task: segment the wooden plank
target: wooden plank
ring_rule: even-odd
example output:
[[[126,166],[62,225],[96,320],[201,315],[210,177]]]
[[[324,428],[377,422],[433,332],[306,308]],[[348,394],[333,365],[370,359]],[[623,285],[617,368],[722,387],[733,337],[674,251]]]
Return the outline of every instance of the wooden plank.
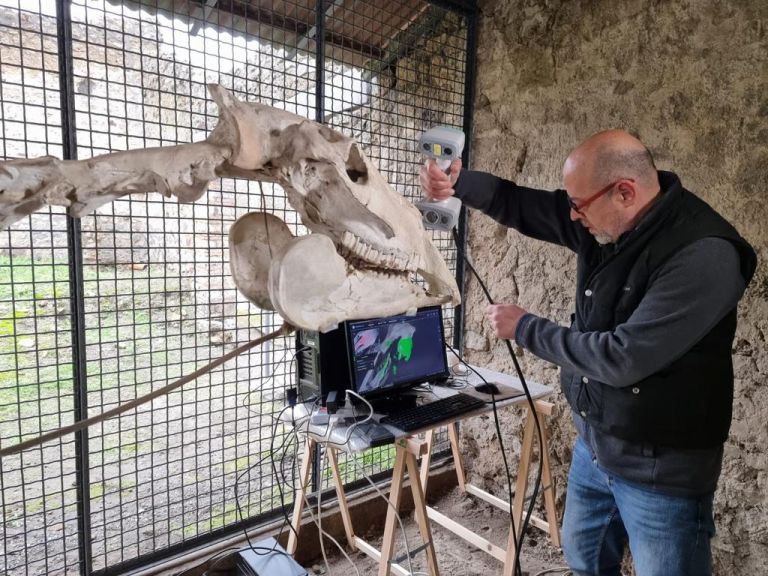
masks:
[[[466,492],[483,500],[509,514],[510,509],[508,502],[489,493],[472,484],[466,484]],[[530,524],[546,532],[550,533],[550,527],[549,522],[536,515],[532,515],[530,519]]]
[[[293,528],[290,532],[287,547],[287,552],[293,556],[296,552],[298,541],[298,535],[301,525],[305,496],[309,479],[312,461],[315,448],[315,442],[307,436],[304,453],[301,464],[300,475],[300,486],[295,498],[294,507],[291,523]]]
[[[354,535],[351,518],[342,479],[338,467],[337,449],[329,447],[328,452],[330,459],[332,472],[339,505],[348,545],[354,550]]]
[[[508,502],[487,492],[472,484],[466,484],[466,492],[481,499],[494,506],[508,513],[510,509],[510,506]]]
[[[448,431],[451,447],[459,488],[463,491],[465,490],[466,482],[466,478],[463,464],[463,460],[459,448],[459,441],[457,423],[454,422],[448,425]]]
[[[530,410],[526,410],[526,420],[519,462],[517,479],[513,504],[512,522],[515,530],[510,530],[507,547],[506,559],[504,565],[503,576],[512,576],[517,554],[516,544],[514,536],[519,535],[527,488],[535,425],[533,415]]]
[[[551,541],[554,546],[560,547],[560,536],[555,503],[556,496],[554,480],[552,476],[549,455],[548,430],[546,420],[542,418],[540,422],[542,437],[542,444],[539,451],[542,462],[542,482],[544,487],[543,492],[545,507],[545,511],[548,523],[548,530]]]
[[[431,463],[432,448],[434,443],[435,427],[427,431],[425,439],[427,446],[426,453],[422,456],[420,475],[420,482],[424,493],[426,494],[429,475],[429,470]]]
[[[381,555],[380,551],[358,536],[354,537],[356,549],[366,554],[375,561],[379,563],[381,562]],[[398,576],[411,576],[410,572],[399,565],[399,564],[393,563],[390,566],[390,572],[395,574]]]
[[[415,456],[410,452],[406,454],[406,461],[414,503],[415,514],[423,542],[426,546],[425,550],[430,575],[435,576],[439,576],[439,572],[434,542],[431,532],[429,521],[427,517],[425,497],[419,479],[419,471]]]
[[[554,405],[553,403],[542,400],[535,400],[534,404],[538,413],[543,414],[547,416],[551,416]]]
[[[502,548],[493,544],[489,541],[468,529],[464,526],[439,512],[430,506],[426,508],[428,517],[454,534],[499,560],[503,562],[506,556],[506,551]]]
[[[399,511],[404,479],[405,464],[407,451],[399,442],[396,446],[396,454],[390,491],[389,504],[387,511],[378,572],[378,576],[388,576],[390,563],[394,549],[394,541],[396,517]]]
[[[410,453],[413,454],[418,458],[426,453],[428,446],[426,441],[410,436],[396,441],[396,446],[404,448]]]

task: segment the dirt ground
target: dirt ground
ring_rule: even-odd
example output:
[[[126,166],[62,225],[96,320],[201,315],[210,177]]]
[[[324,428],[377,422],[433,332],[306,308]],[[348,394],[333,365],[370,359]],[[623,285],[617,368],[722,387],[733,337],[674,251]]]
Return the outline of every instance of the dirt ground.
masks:
[[[463,493],[456,487],[441,499],[434,508],[459,521],[472,531],[502,547],[506,547],[509,522],[507,513]],[[433,522],[431,526],[437,553],[438,564],[441,574],[452,576],[484,576],[502,574],[502,563],[486,553],[467,543]],[[541,572],[557,568],[562,570],[546,573],[555,575],[566,573],[562,552],[550,544],[548,535],[533,526],[528,532],[521,557],[523,573],[534,576]],[[377,573],[377,564],[360,551],[350,554],[356,570],[331,542],[327,541],[328,566],[321,557],[305,567],[311,575],[350,576],[365,576]],[[421,539],[412,513],[402,518],[405,527],[409,548],[413,550],[421,546]],[[370,531],[359,535],[378,548],[381,543],[381,526],[371,526]],[[420,552],[413,559],[412,566],[414,574],[427,574],[425,553]],[[398,528],[395,557],[405,555],[405,544]],[[401,565],[408,568],[404,560]]]

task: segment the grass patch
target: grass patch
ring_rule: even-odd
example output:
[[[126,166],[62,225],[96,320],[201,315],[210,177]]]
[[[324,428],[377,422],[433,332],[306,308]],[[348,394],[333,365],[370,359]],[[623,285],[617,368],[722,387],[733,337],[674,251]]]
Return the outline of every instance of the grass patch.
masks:
[[[29,516],[37,513],[41,511],[45,508],[45,502],[44,498],[40,497],[41,498],[35,498],[25,502],[25,515]]]
[[[105,489],[105,484],[102,482],[91,483],[89,488],[89,492],[91,500],[94,500],[99,498],[103,498]]]
[[[185,526],[182,531],[185,538],[191,538],[203,534],[209,533],[218,529],[236,522],[240,520],[236,505],[234,504],[229,504],[225,506],[219,505],[214,506],[211,512],[211,518],[206,520],[201,520],[192,524]],[[242,508],[244,518],[248,518],[251,514],[251,509]]]
[[[224,473],[227,474],[244,470],[248,468],[250,464],[250,456],[245,456],[239,458],[234,461],[229,461],[224,464]]]
[[[9,282],[0,284],[0,300],[35,300],[50,299],[63,296],[68,294],[69,272],[69,263],[54,264],[53,262],[37,261],[27,257],[0,255],[0,278],[7,278]]]
[[[361,472],[364,471],[369,475],[374,474],[378,472],[392,467],[394,463],[396,451],[394,444],[368,449],[361,453],[347,454],[343,459],[338,462],[339,475],[346,481],[353,481],[363,478]],[[332,476],[332,470],[329,464],[323,472],[325,479],[330,479]]]
[[[120,480],[119,487],[121,494],[125,496],[130,494],[136,490],[137,482],[132,478],[121,478]]]
[[[114,388],[119,383],[121,387],[129,386],[138,380],[146,381],[150,373],[143,369],[151,367],[153,380],[164,378],[164,365],[181,363],[180,351],[166,351],[151,344],[178,330],[178,320],[171,320],[169,299],[173,301],[173,308],[194,307],[194,293],[181,290],[179,279],[165,278],[152,291],[152,274],[167,273],[165,266],[135,270],[128,266],[103,266],[85,265],[83,269],[86,315],[84,335],[87,347],[88,391]],[[34,384],[46,385],[57,381],[61,393],[70,393],[72,388],[70,290],[68,263],[37,260],[28,257],[0,255],[0,417],[12,416],[21,404],[38,400],[40,395]],[[176,291],[169,293],[169,286]]]
[[[15,335],[16,331],[16,321],[28,317],[28,313],[22,310],[13,310],[13,317],[5,317],[0,319],[0,337],[11,337]]]

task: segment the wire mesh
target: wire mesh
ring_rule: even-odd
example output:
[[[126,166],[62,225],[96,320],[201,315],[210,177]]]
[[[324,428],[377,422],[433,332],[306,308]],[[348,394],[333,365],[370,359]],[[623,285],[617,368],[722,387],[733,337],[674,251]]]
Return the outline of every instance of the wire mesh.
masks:
[[[330,45],[326,72],[326,106],[324,121],[336,129],[351,135],[360,143],[394,189],[414,202],[421,198],[418,173],[424,158],[418,148],[419,136],[437,124],[462,129],[464,120],[464,99],[466,76],[467,25],[463,16],[427,3],[396,0],[384,4],[370,0],[356,0],[339,9],[337,3],[326,3],[326,27],[363,39],[371,45],[383,47],[379,52],[361,59],[361,46]],[[344,482],[352,482],[392,467],[394,460],[394,447],[380,447],[355,456],[339,455],[340,468]],[[432,238],[452,272],[456,271],[456,248],[449,232],[432,231]],[[446,339],[449,343],[453,336],[453,309],[446,307],[443,311]],[[447,434],[442,432],[436,436],[435,452],[447,449]],[[323,472],[324,486],[328,487],[332,473],[327,467]]]
[[[216,81],[243,99],[265,103],[315,120],[319,108],[325,123],[357,139],[397,192],[418,199],[418,134],[437,123],[462,127],[465,78],[466,24],[461,16],[425,2],[398,0],[385,4],[358,0],[323,2],[321,27],[314,2],[147,0],[139,2],[72,0],[72,73],[78,159],[116,151],[201,141],[214,128],[218,114],[205,85]],[[0,572],[9,574],[112,573],[198,543],[241,524],[273,516],[292,499],[281,484],[289,472],[275,474],[267,454],[289,438],[289,430],[274,420],[282,406],[285,387],[294,383],[293,339],[281,339],[249,353],[153,403],[92,428],[81,464],[88,469],[90,561],[83,558],[77,542],[76,450],[72,435],[0,462],[2,513]],[[144,394],[209,362],[239,344],[276,329],[281,321],[277,314],[256,309],[237,292],[229,274],[228,227],[246,212],[265,210],[280,216],[297,236],[307,232],[279,186],[229,178],[213,182],[204,198],[187,206],[154,194],[121,199],[82,219],[85,381],[89,416]],[[71,422],[74,414],[72,317],[66,217],[59,207],[39,212],[0,234],[0,442],[5,446]],[[0,0],[1,157],[63,156],[55,1]],[[392,467],[393,454],[381,447],[361,456],[357,466],[343,466],[345,482]],[[456,253],[448,234],[435,233],[434,240],[453,270]],[[318,41],[324,54],[323,85],[316,85]],[[286,445],[285,471],[299,458],[296,448]],[[452,310],[444,310],[447,338],[453,334]]]
[[[72,352],[66,220],[62,208],[45,209],[0,235],[0,441],[4,446],[73,422]],[[2,514],[0,525],[0,573],[11,574],[22,570],[31,573],[52,573],[59,569],[78,570],[77,529],[77,496],[74,486],[75,450],[70,437],[0,460],[0,487]],[[0,14],[0,102],[3,106],[0,133],[0,157],[62,156],[62,139],[55,7],[43,2],[4,2]]]

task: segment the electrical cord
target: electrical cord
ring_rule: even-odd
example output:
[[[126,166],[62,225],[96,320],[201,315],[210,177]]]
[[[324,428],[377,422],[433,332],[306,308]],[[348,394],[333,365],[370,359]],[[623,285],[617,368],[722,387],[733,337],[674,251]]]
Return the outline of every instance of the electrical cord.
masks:
[[[294,499],[296,495],[296,464],[299,460],[297,454],[300,441],[298,434],[300,426],[296,425],[296,420],[292,419],[294,424],[292,437],[296,440],[294,444],[295,450],[291,472],[291,481],[287,480],[284,461],[286,456],[285,452],[280,460],[279,471],[274,457],[275,453],[274,449],[269,450],[272,458],[272,466],[281,502],[281,508],[284,512],[291,528],[298,537],[295,528],[291,525],[287,515],[282,484],[290,486],[294,492]],[[305,504],[312,520],[317,525],[320,541],[321,551],[327,568],[329,569],[323,536],[330,539],[339,549],[360,576],[356,566],[337,541],[322,528],[321,512],[322,500],[322,489],[318,491],[317,500],[318,512],[316,517],[313,513],[305,488],[302,492]],[[330,419],[322,433],[323,440],[315,442],[318,449],[323,449],[323,458],[320,463],[323,470],[329,444],[328,440],[333,429]],[[363,420],[352,424],[347,431],[344,441],[341,446],[347,445],[354,430],[358,425],[368,421],[372,418],[374,411],[372,406],[366,399],[352,391],[347,391],[362,400],[369,407],[369,415]],[[319,399],[314,402],[312,411],[304,420],[309,421],[319,407]],[[275,421],[275,428],[282,415],[290,406],[286,406],[278,415]],[[276,437],[275,429],[273,428],[272,440]]]
[[[408,541],[407,536],[403,522],[398,510],[390,501],[389,499],[364,470],[360,468],[360,464],[353,458],[351,460],[356,471],[358,471],[371,485],[380,497],[384,499],[388,506],[393,509],[402,533],[408,561],[408,569],[412,576],[418,576],[423,573],[418,572],[414,573],[412,565],[412,555]],[[429,543],[430,546],[434,546],[434,543]],[[415,481],[419,481],[419,479],[415,479]]]
[[[234,485],[234,492],[236,508],[240,521],[245,523],[245,519],[239,499],[239,483],[246,474],[250,476],[251,471],[269,458],[274,464],[274,442],[278,417],[274,426],[269,453],[247,468],[236,477]],[[249,546],[255,553],[259,554],[256,547],[253,544],[247,531],[244,526],[244,533]],[[280,530],[281,533],[285,525],[285,521],[288,521],[288,525],[295,533],[295,528],[290,524],[290,520],[285,510],[283,500],[284,523]],[[286,447],[286,443],[289,439],[293,439],[291,435],[284,435],[283,441],[278,450],[282,450]],[[280,415],[287,409],[292,407],[286,406],[281,410]],[[278,491],[282,492],[278,481]]]
[[[311,348],[307,346],[305,346],[292,353],[290,361],[291,371],[288,378],[293,382],[296,382],[300,393],[301,388],[298,385],[298,366],[296,362],[297,355]],[[261,411],[251,409],[249,401],[251,395],[255,391],[249,391],[243,399],[243,406],[250,412],[255,414],[262,415]],[[275,374],[273,371],[261,384],[259,389],[263,389],[266,385],[275,378]],[[281,358],[275,362],[278,364],[284,361],[288,352],[286,349],[282,354]],[[296,371],[297,375],[295,379],[293,378],[294,372],[293,368],[296,364]]]
[[[240,521],[244,522],[245,520],[239,500],[238,487],[240,481],[245,474],[249,476],[252,469],[261,464],[268,458],[270,459],[272,471],[275,478],[281,504],[281,508],[283,515],[283,522],[278,532],[278,538],[283,532],[286,525],[295,532],[294,528],[290,522],[290,518],[287,511],[285,503],[285,499],[281,484],[278,478],[275,462],[275,449],[274,445],[277,434],[277,426],[280,421],[283,414],[289,409],[293,410],[295,407],[291,405],[285,405],[280,411],[275,419],[272,428],[269,453],[236,477],[234,487],[235,503]],[[277,450],[283,453],[281,460],[281,472],[283,467],[283,463],[288,447],[291,443],[286,446],[286,442],[290,437],[290,435],[285,435],[282,443]],[[292,356],[290,364],[291,368],[291,376],[293,373],[293,368],[297,354],[303,350],[297,350]],[[244,532],[250,548],[256,553],[258,553],[251,542],[247,531],[244,526]],[[250,396],[250,392],[244,399],[243,404],[250,412],[254,412],[249,407],[247,401]],[[297,420],[292,413],[291,422],[295,428],[297,424]],[[275,375],[270,375],[266,382],[272,379]]]
[[[240,547],[231,547],[220,551],[211,557],[206,559],[203,563],[213,561],[213,563],[209,565],[203,573],[202,576],[208,576],[210,570],[219,563],[226,558],[229,557],[229,553],[240,550]],[[202,565],[195,565],[197,566],[173,573],[173,576],[186,576],[190,571],[198,569]]]
[[[240,503],[239,494],[239,483],[246,474],[250,476],[251,471],[269,458],[272,462],[273,472],[276,475],[274,464],[276,429],[284,412],[289,409],[293,410],[294,406],[287,405],[279,412],[272,429],[269,453],[250,466],[236,477],[234,485],[234,494],[237,513],[240,521],[244,523],[245,519]],[[261,556],[267,554],[276,553],[291,556],[281,550],[277,550],[276,545],[271,548],[258,546],[254,545],[247,530],[244,525],[243,529],[246,540],[250,549],[256,554]],[[277,483],[279,494],[280,492],[282,508],[284,515],[284,520],[278,532],[278,540],[286,525],[295,532],[294,527],[290,524],[290,519],[285,508],[284,496],[279,481]],[[283,440],[277,451],[286,451],[293,442],[294,435],[284,435]],[[213,565],[209,566],[205,574],[218,563],[221,559],[215,561]],[[295,427],[297,419],[293,416],[291,420]]]
[[[527,530],[540,487],[543,468],[543,457],[541,453],[544,449],[543,436],[536,408],[517,358],[509,340],[505,339],[505,344],[512,360],[525,394],[531,412],[534,419],[538,437],[540,454],[533,491],[528,508],[521,524],[519,534],[515,531],[514,519],[511,517],[511,527],[516,548],[514,572],[519,576],[523,575],[520,562],[521,550],[525,533]],[[452,231],[457,250],[479,283],[489,303],[493,305],[494,301],[487,287],[467,256],[460,244],[456,230],[454,227]],[[506,464],[506,459],[500,432],[497,430],[501,450]],[[498,427],[495,400],[492,396],[495,421]],[[508,469],[508,481],[511,482]],[[510,507],[512,503],[510,499]]]
[[[325,458],[329,449],[343,449],[348,447],[351,437],[355,429],[360,425],[371,420],[375,412],[370,402],[364,397],[352,390],[347,389],[346,393],[361,400],[368,407],[368,414],[363,420],[357,421],[348,426],[343,443],[329,442],[330,432],[323,433],[323,440],[318,441],[318,445],[323,447],[323,458],[321,462],[321,469],[324,469]],[[406,550],[409,571],[414,576],[419,576],[425,573],[413,572],[412,561],[412,555],[403,522],[398,511],[389,500],[364,471],[360,469],[359,464],[355,458],[348,458],[358,472],[360,472],[394,511],[403,536]],[[359,576],[359,571],[354,563],[335,540],[321,526],[321,506],[322,488],[318,491],[317,504],[317,518],[312,515],[313,522],[317,525],[320,536],[321,551],[329,574],[330,568],[322,539],[324,535],[335,543],[340,549],[346,558],[353,566]],[[309,502],[305,495],[305,502],[309,509]]]
[[[510,520],[510,528],[512,532],[512,536],[516,546],[518,541],[516,531],[513,515],[513,495],[511,474],[503,442],[502,436],[496,403],[497,401],[495,395],[491,391],[491,401],[495,427],[505,469],[507,481],[509,512]],[[487,384],[487,380],[478,371],[463,360],[456,350],[453,349],[450,345],[446,344],[448,348],[466,367],[477,375],[481,379],[483,383]],[[517,550],[516,559],[520,556],[518,546]],[[520,564],[516,560],[516,567]]]
[[[327,572],[330,574],[330,568],[324,546],[323,537],[324,536],[333,542],[352,566],[358,576],[361,575],[356,565],[337,540],[322,528],[321,519],[321,499],[322,489],[318,489],[318,514],[316,518],[313,512],[311,504],[307,496],[306,489],[302,490],[305,506],[309,513],[313,523],[317,526],[321,549]],[[297,445],[299,441],[298,434],[298,430],[295,428],[293,433],[297,440]],[[325,456],[325,451],[321,463],[321,469]]]
[[[358,422],[357,420],[350,426],[349,426],[342,445],[347,445],[350,439],[352,434],[357,427],[372,420],[374,412],[374,409],[369,401],[361,395],[351,389],[347,389],[345,394],[351,395],[359,399],[366,404],[369,410],[368,415],[362,420]],[[354,405],[350,402],[353,407],[353,413],[354,411]]]
[[[573,576],[574,573],[571,571],[569,567],[565,566],[563,567],[558,567],[544,570],[537,573],[533,576],[546,576],[546,575],[559,573],[562,576]]]

